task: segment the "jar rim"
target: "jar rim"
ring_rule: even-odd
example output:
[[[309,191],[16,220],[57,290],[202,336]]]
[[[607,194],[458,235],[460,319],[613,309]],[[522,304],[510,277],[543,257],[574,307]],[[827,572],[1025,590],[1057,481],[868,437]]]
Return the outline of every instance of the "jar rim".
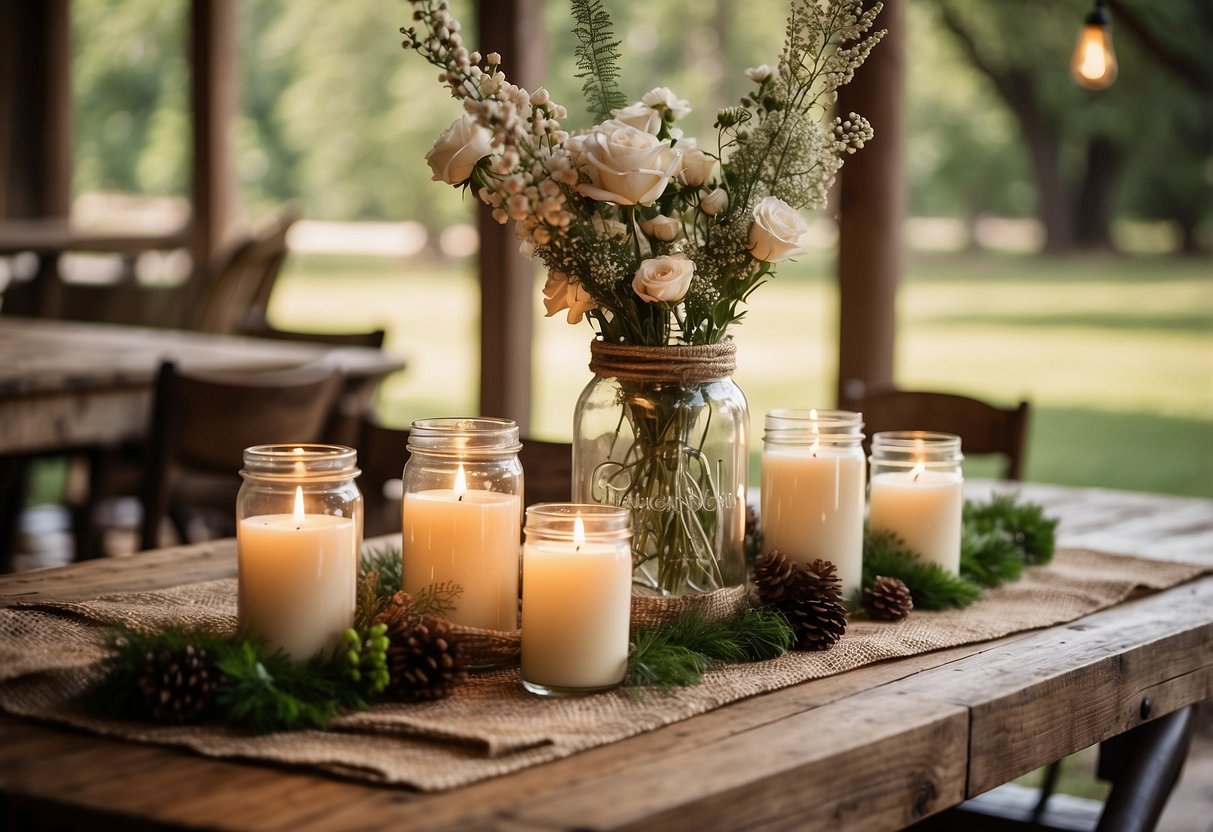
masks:
[[[356,477],[361,473],[357,466],[357,451],[351,447],[317,443],[277,443],[248,447],[243,452],[243,466],[239,474],[244,477],[259,477],[275,479],[343,479]]]
[[[538,533],[546,537],[562,540],[573,540],[576,521],[581,520],[586,540],[608,540],[627,539],[631,537],[631,511],[625,507],[586,503],[538,503],[527,507],[524,530],[528,535]]]
[[[862,413],[836,409],[800,408],[779,408],[767,412],[764,421],[764,442],[768,442],[798,445],[807,445],[821,440],[834,444],[856,444],[862,440],[864,423],[862,419]]]
[[[461,455],[516,454],[522,447],[519,437],[519,428],[514,420],[496,417],[436,417],[416,420],[411,425],[406,449],[411,453]]]
[[[909,467],[921,463],[927,467],[956,465],[964,459],[961,449],[961,437],[955,434],[919,430],[915,431],[887,431],[875,433],[872,438],[871,449],[871,459],[873,463]]]

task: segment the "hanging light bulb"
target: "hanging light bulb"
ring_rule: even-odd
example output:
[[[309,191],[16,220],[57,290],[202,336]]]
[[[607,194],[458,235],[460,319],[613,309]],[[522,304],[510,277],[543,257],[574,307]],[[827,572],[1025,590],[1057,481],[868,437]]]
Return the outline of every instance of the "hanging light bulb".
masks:
[[[1097,90],[1106,88],[1115,80],[1117,73],[1117,64],[1111,41],[1110,18],[1103,0],[1096,0],[1095,7],[1085,20],[1071,62],[1071,74],[1077,84],[1087,89]]]

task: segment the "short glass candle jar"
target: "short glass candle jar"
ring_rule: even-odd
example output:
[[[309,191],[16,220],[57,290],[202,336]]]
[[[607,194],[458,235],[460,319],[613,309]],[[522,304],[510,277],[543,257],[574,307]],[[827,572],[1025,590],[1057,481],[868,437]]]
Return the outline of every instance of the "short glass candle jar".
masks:
[[[807,565],[820,558],[835,564],[844,598],[849,598],[861,585],[866,470],[862,445],[862,414],[838,410],[779,409],[766,415],[761,480],[761,512],[764,551],[778,550],[788,558]]]
[[[574,695],[607,690],[621,685],[627,672],[632,575],[631,518],[628,508],[586,504],[549,503],[532,506],[527,510],[526,537],[523,549],[523,587],[521,647],[521,676],[526,690],[544,696]]]
[[[489,418],[437,418],[414,421],[407,444],[410,455],[403,472],[402,529],[403,589],[413,595],[433,584],[456,584],[460,589],[454,608],[445,615],[453,622],[468,627],[512,632],[518,630],[519,579],[523,484],[518,427],[512,420]]]
[[[240,628],[265,639],[271,649],[281,648],[298,662],[339,645],[342,632],[353,624],[362,529],[362,497],[354,480],[359,474],[355,450],[342,445],[280,445],[253,446],[244,451],[243,481],[236,504],[239,578],[238,601]]]
[[[935,562],[955,575],[959,572],[963,503],[963,485],[961,441],[957,435],[922,431],[877,432],[872,439],[869,526],[873,532],[887,531],[894,533],[926,562]]]

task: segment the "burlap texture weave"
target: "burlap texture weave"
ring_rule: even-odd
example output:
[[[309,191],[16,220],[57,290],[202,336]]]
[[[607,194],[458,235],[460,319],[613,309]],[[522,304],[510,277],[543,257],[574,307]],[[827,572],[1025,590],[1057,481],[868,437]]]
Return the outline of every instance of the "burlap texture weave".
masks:
[[[917,611],[901,623],[853,622],[842,640],[826,653],[795,652],[768,662],[720,667],[707,673],[702,685],[667,694],[636,695],[625,690],[574,699],[541,700],[522,691],[516,667],[476,674],[448,700],[416,705],[384,705],[339,719],[330,732],[306,731],[253,737],[215,726],[168,727],[92,717],[75,706],[75,698],[97,678],[103,629],[110,622],[155,626],[175,621],[231,630],[235,622],[235,580],[221,580],[160,591],[116,594],[78,603],[43,604],[0,610],[0,707],[14,714],[51,720],[127,739],[188,747],[204,755],[261,760],[320,769],[370,781],[406,785],[428,791],[454,787],[562,757],[687,718],[740,699],[885,660],[1001,637],[1011,633],[1065,622],[1117,603],[1136,591],[1165,589],[1203,573],[1201,566],[1139,559],[1086,550],[1061,550],[1052,565],[1029,569],[1022,580],[988,592],[983,600],[964,610],[935,613]]]

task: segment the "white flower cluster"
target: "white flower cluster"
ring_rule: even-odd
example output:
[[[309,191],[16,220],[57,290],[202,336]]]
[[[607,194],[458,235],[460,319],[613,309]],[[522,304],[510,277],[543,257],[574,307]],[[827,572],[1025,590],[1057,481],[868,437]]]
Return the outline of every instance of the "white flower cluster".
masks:
[[[463,104],[464,114],[440,136],[426,157],[436,180],[475,189],[498,223],[514,222],[523,253],[542,257],[550,272],[543,293],[548,316],[565,310],[570,324],[589,316],[605,339],[635,343],[715,343],[741,315],[735,309],[777,264],[804,252],[799,242],[807,227],[797,209],[823,205],[842,156],[863,147],[874,135],[867,120],[855,114],[833,119],[826,115],[835,87],[848,80],[880,35],[864,36],[877,12],[864,11],[857,0],[794,0],[784,57],[778,66],[764,64],[745,71],[757,89],[717,115],[722,147],[714,154],[683,133],[678,124],[692,109],[668,87],[655,87],[633,103],[602,113],[603,122],[571,135],[560,125],[568,113],[541,88],[531,92],[508,82],[498,54],[467,51],[446,0],[411,0],[420,27],[404,29],[405,43],[441,69],[439,78]]]

